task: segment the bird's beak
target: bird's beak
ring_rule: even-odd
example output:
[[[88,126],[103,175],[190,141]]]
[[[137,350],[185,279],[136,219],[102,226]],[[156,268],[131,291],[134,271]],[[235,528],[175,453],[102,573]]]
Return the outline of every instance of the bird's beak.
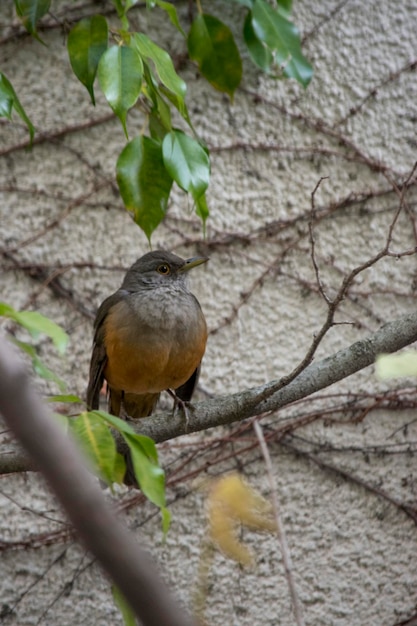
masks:
[[[184,265],[178,270],[180,273],[187,272],[191,269],[202,264],[207,262],[209,259],[208,257],[196,256],[197,257],[193,257],[186,260]]]

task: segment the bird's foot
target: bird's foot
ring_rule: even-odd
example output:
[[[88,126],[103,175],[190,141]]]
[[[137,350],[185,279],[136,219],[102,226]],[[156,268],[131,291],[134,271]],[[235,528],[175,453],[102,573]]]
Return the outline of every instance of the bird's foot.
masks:
[[[190,424],[190,408],[192,411],[193,405],[189,402],[185,401],[178,397],[174,390],[168,389],[168,392],[174,400],[173,411],[173,417],[179,408],[183,411],[185,419],[185,432],[188,433]]]

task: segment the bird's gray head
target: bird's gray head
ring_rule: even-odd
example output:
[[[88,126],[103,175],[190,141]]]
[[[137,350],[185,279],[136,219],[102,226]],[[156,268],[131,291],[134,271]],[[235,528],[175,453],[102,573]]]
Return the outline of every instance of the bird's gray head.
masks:
[[[175,254],[165,251],[153,251],[144,255],[135,262],[127,272],[122,285],[122,289],[132,292],[140,288],[152,288],[161,286],[165,284],[170,284],[179,283],[185,285],[186,278],[189,270],[208,261],[208,257],[204,257],[198,256],[185,260]]]

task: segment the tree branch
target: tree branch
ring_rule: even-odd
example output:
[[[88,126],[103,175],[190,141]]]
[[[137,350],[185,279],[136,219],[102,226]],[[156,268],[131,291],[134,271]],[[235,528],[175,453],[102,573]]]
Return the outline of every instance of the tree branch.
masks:
[[[195,432],[222,425],[228,424],[264,413],[277,410],[291,403],[306,397],[343,379],[372,364],[378,354],[395,352],[417,340],[417,313],[412,313],[384,325],[374,333],[322,360],[307,367],[290,383],[257,404],[254,404],[254,400],[269,389],[277,386],[279,381],[274,380],[262,386],[242,391],[232,395],[197,403],[189,413],[188,432],[181,412],[174,415],[169,412],[160,413],[134,423],[135,430],[139,433],[148,435],[158,443],[191,432]]]
[[[145,626],[192,626],[194,622],[176,604],[159,575],[150,556],[135,540],[108,505],[97,483],[91,475],[76,445],[53,418],[32,388],[24,365],[4,338],[0,336],[0,410],[9,427],[34,459],[66,511],[69,518],[87,547],[93,553],[124,595],[132,608]]]
[[[182,414],[179,410],[173,416],[172,411],[161,412],[146,418],[129,422],[136,432],[150,437],[158,443],[192,432],[196,432],[246,419],[266,412],[275,411],[291,403],[306,397],[343,379],[372,364],[378,354],[395,352],[417,340],[417,313],[412,313],[384,325],[377,331],[330,356],[307,367],[290,383],[269,395],[268,391],[277,387],[280,380],[274,380],[264,385],[246,390],[230,395],[196,403],[189,409],[188,429]],[[0,456],[0,474],[14,472],[17,462],[14,457],[13,448],[9,448],[9,454]],[[22,456],[18,468],[22,471]],[[265,398],[257,403],[259,397]]]

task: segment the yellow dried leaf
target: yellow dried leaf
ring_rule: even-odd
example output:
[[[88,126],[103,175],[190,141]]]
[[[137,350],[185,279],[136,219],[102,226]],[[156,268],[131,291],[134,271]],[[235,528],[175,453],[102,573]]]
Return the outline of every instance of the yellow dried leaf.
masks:
[[[237,473],[231,473],[211,483],[207,501],[209,528],[211,538],[214,544],[227,556],[244,565],[253,565],[253,558],[247,547],[237,539],[237,530],[240,525],[249,527],[255,530],[266,530],[271,532],[276,530],[276,524],[271,515],[271,505],[257,492]]]

